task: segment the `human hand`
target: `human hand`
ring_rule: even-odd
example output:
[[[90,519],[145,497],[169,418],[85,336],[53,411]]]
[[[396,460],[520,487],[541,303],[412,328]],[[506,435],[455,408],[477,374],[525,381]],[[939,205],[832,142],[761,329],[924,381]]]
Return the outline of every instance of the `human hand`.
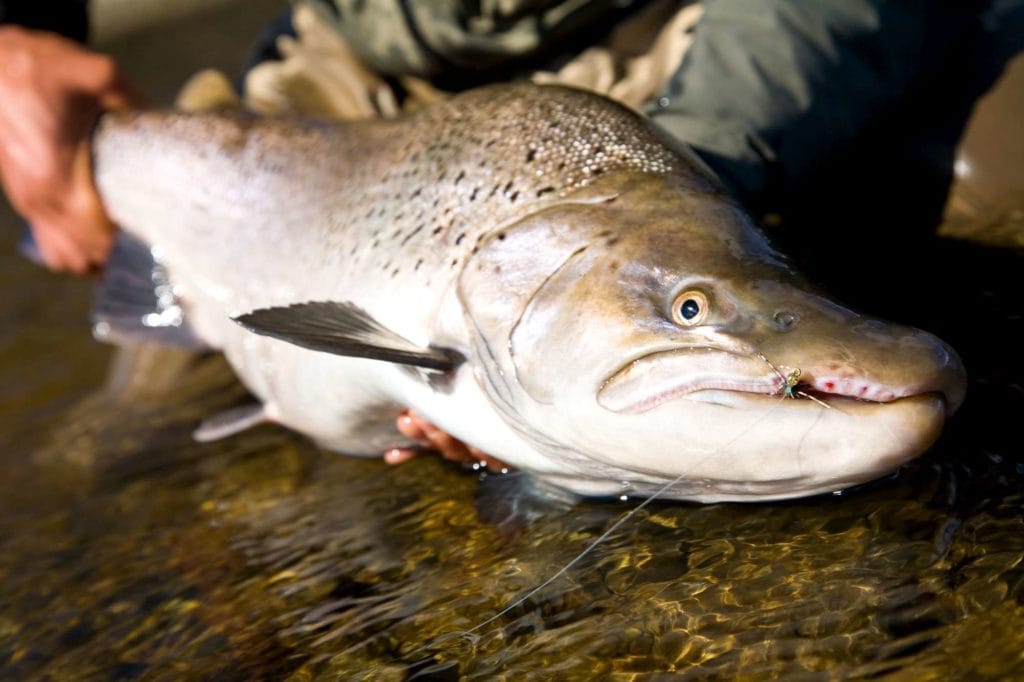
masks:
[[[92,179],[90,135],[101,110],[128,107],[134,99],[114,61],[55,34],[28,30],[13,26],[0,26],[0,141],[0,183],[15,209],[30,223],[39,250],[49,268],[81,274],[102,267],[112,242],[114,229],[103,208]]]
[[[389,464],[396,464],[404,462],[416,456],[422,448],[439,452],[444,459],[464,464],[476,465],[481,464],[495,472],[505,472],[509,467],[501,461],[465,444],[444,432],[412,411],[406,410],[398,417],[396,427],[401,434],[417,442],[420,448],[394,448],[384,453],[384,460]]]

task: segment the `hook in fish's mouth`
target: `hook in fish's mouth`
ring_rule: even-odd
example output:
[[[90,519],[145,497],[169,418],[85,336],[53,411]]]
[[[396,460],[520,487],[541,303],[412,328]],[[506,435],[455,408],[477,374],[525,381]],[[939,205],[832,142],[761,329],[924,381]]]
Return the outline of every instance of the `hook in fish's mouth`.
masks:
[[[819,367],[798,368],[774,365],[760,354],[749,355],[708,347],[658,351],[633,360],[605,379],[597,395],[598,403],[609,411],[625,414],[639,414],[680,398],[734,407],[739,406],[736,399],[745,393],[750,398],[794,398],[829,407],[841,401],[880,404],[933,393],[942,399],[947,413],[954,411],[963,397],[945,389],[939,381],[925,379],[912,385],[896,386],[871,380],[849,367],[830,362]]]

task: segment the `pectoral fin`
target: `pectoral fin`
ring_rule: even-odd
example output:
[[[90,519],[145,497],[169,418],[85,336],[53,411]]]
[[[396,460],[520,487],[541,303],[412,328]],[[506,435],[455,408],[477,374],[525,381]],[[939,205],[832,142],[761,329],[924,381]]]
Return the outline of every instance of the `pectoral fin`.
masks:
[[[199,442],[209,442],[219,440],[234,435],[257,425],[271,421],[268,416],[265,407],[259,403],[231,409],[213,416],[203,421],[193,433],[193,438]]]
[[[349,302],[328,302],[299,303],[285,307],[259,309],[233,319],[250,331],[282,340],[307,349],[346,356],[373,359],[443,371],[453,370],[465,359],[456,351],[444,348],[425,348],[417,345],[383,326],[362,309]]]

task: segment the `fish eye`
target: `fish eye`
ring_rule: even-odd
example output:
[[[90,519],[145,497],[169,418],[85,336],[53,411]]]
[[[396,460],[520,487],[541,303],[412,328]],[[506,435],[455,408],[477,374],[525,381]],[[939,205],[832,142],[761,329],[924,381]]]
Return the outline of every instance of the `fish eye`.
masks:
[[[683,326],[696,326],[705,320],[709,311],[709,303],[708,298],[703,292],[696,290],[688,290],[679,294],[675,299],[672,306],[672,315],[675,322]]]

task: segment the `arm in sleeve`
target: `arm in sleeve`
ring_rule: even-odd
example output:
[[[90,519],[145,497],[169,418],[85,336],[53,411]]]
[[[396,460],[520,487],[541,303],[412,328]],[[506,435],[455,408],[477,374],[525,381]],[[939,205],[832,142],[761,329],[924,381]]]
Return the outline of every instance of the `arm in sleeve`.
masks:
[[[827,156],[854,142],[869,125],[911,92],[919,81],[932,75],[954,38],[972,22],[977,2],[934,3],[924,0],[776,0],[755,4],[741,0],[706,0],[705,13],[696,30],[694,43],[661,97],[646,112],[672,136],[692,146],[745,202],[758,207],[766,194],[794,186]]]
[[[27,28],[51,31],[84,43],[88,34],[88,0],[0,0],[0,24],[16,24]]]

